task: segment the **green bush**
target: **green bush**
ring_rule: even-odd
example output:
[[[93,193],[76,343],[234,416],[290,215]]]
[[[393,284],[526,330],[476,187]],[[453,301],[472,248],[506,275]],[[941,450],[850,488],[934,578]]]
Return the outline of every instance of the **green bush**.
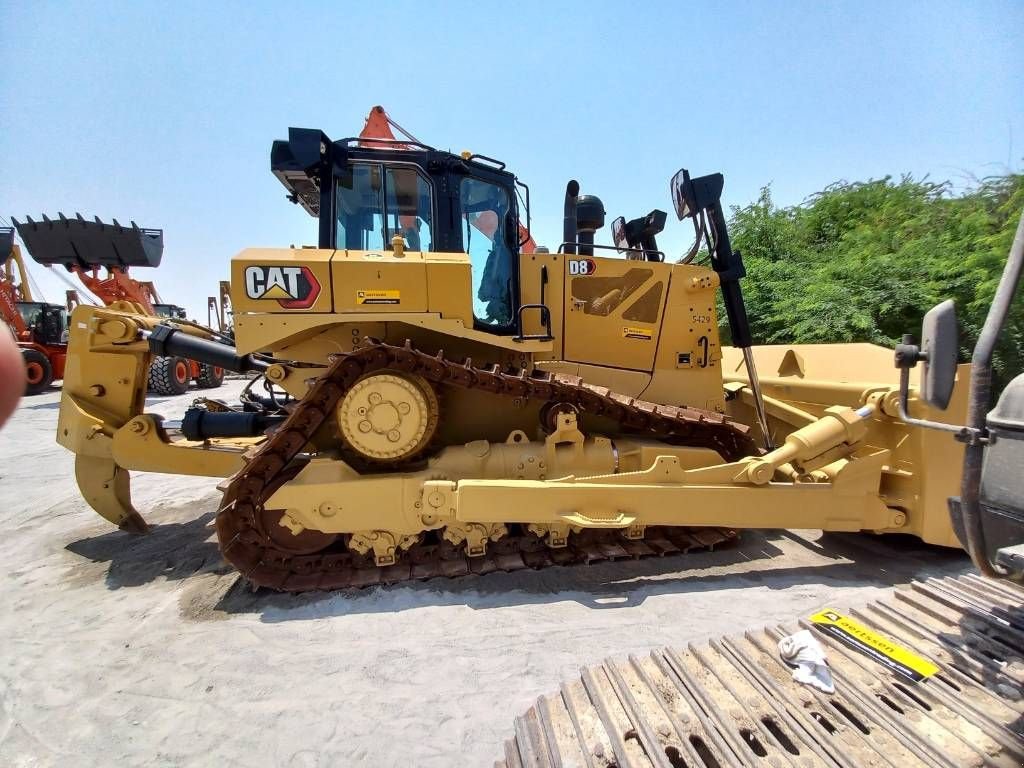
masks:
[[[962,355],[968,360],[997,285],[1024,205],[1024,174],[1011,174],[982,180],[960,195],[951,194],[951,184],[904,178],[835,183],[798,206],[780,208],[774,205],[767,186],[754,204],[732,208],[730,231],[734,247],[742,252],[747,271],[743,287],[755,343],[801,343],[866,341],[892,347],[906,331],[918,335],[924,312],[947,297],[955,300],[961,324]],[[1003,384],[1024,368],[1024,297],[1018,296],[997,349],[995,363],[997,383]]]

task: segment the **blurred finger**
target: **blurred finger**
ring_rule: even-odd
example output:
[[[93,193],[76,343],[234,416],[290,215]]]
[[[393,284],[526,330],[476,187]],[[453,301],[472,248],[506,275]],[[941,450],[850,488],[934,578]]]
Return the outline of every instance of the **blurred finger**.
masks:
[[[0,428],[4,424],[15,408],[25,389],[26,383],[25,366],[19,349],[10,333],[0,323]]]

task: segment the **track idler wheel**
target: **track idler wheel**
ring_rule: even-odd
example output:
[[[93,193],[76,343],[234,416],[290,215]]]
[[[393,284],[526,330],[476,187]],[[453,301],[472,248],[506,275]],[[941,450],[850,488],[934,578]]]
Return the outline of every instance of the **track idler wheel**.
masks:
[[[304,555],[313,554],[329,547],[337,538],[339,534],[329,533],[308,529],[293,521],[291,517],[283,510],[262,509],[259,516],[260,529],[273,543],[275,547],[294,555]]]
[[[351,387],[337,407],[337,416],[343,438],[349,447],[365,458],[378,461],[401,461],[414,457],[427,446],[437,430],[439,418],[439,407],[437,395],[427,381],[417,375],[387,371],[366,376]]]

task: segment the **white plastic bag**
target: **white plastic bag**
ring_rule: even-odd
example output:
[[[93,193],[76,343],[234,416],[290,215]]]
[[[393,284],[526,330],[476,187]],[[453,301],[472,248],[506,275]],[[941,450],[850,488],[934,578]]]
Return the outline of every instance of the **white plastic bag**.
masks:
[[[834,693],[835,687],[823,647],[809,630],[802,630],[779,641],[778,647],[782,659],[789,664],[797,666],[792,675],[794,680],[802,684],[810,685],[828,694]]]

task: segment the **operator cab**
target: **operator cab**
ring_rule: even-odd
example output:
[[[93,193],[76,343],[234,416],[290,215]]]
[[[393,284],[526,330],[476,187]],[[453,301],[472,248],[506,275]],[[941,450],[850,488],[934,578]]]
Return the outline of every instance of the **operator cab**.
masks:
[[[40,302],[18,302],[17,307],[22,319],[32,335],[32,340],[39,344],[50,345],[56,345],[67,342],[68,317],[66,308],[59,305]]]
[[[480,155],[456,155],[413,142],[403,141],[345,139],[333,142],[319,130],[291,128],[288,140],[274,141],[271,156],[271,170],[289,192],[289,198],[319,220],[319,248],[370,251],[392,251],[392,238],[401,236],[408,251],[469,254],[471,263],[474,327],[494,333],[510,335],[517,332],[520,235],[519,197],[516,186],[525,187],[502,163]]]
[[[187,320],[186,310],[178,305],[166,304],[153,304],[153,308],[156,315],[163,318]]]

